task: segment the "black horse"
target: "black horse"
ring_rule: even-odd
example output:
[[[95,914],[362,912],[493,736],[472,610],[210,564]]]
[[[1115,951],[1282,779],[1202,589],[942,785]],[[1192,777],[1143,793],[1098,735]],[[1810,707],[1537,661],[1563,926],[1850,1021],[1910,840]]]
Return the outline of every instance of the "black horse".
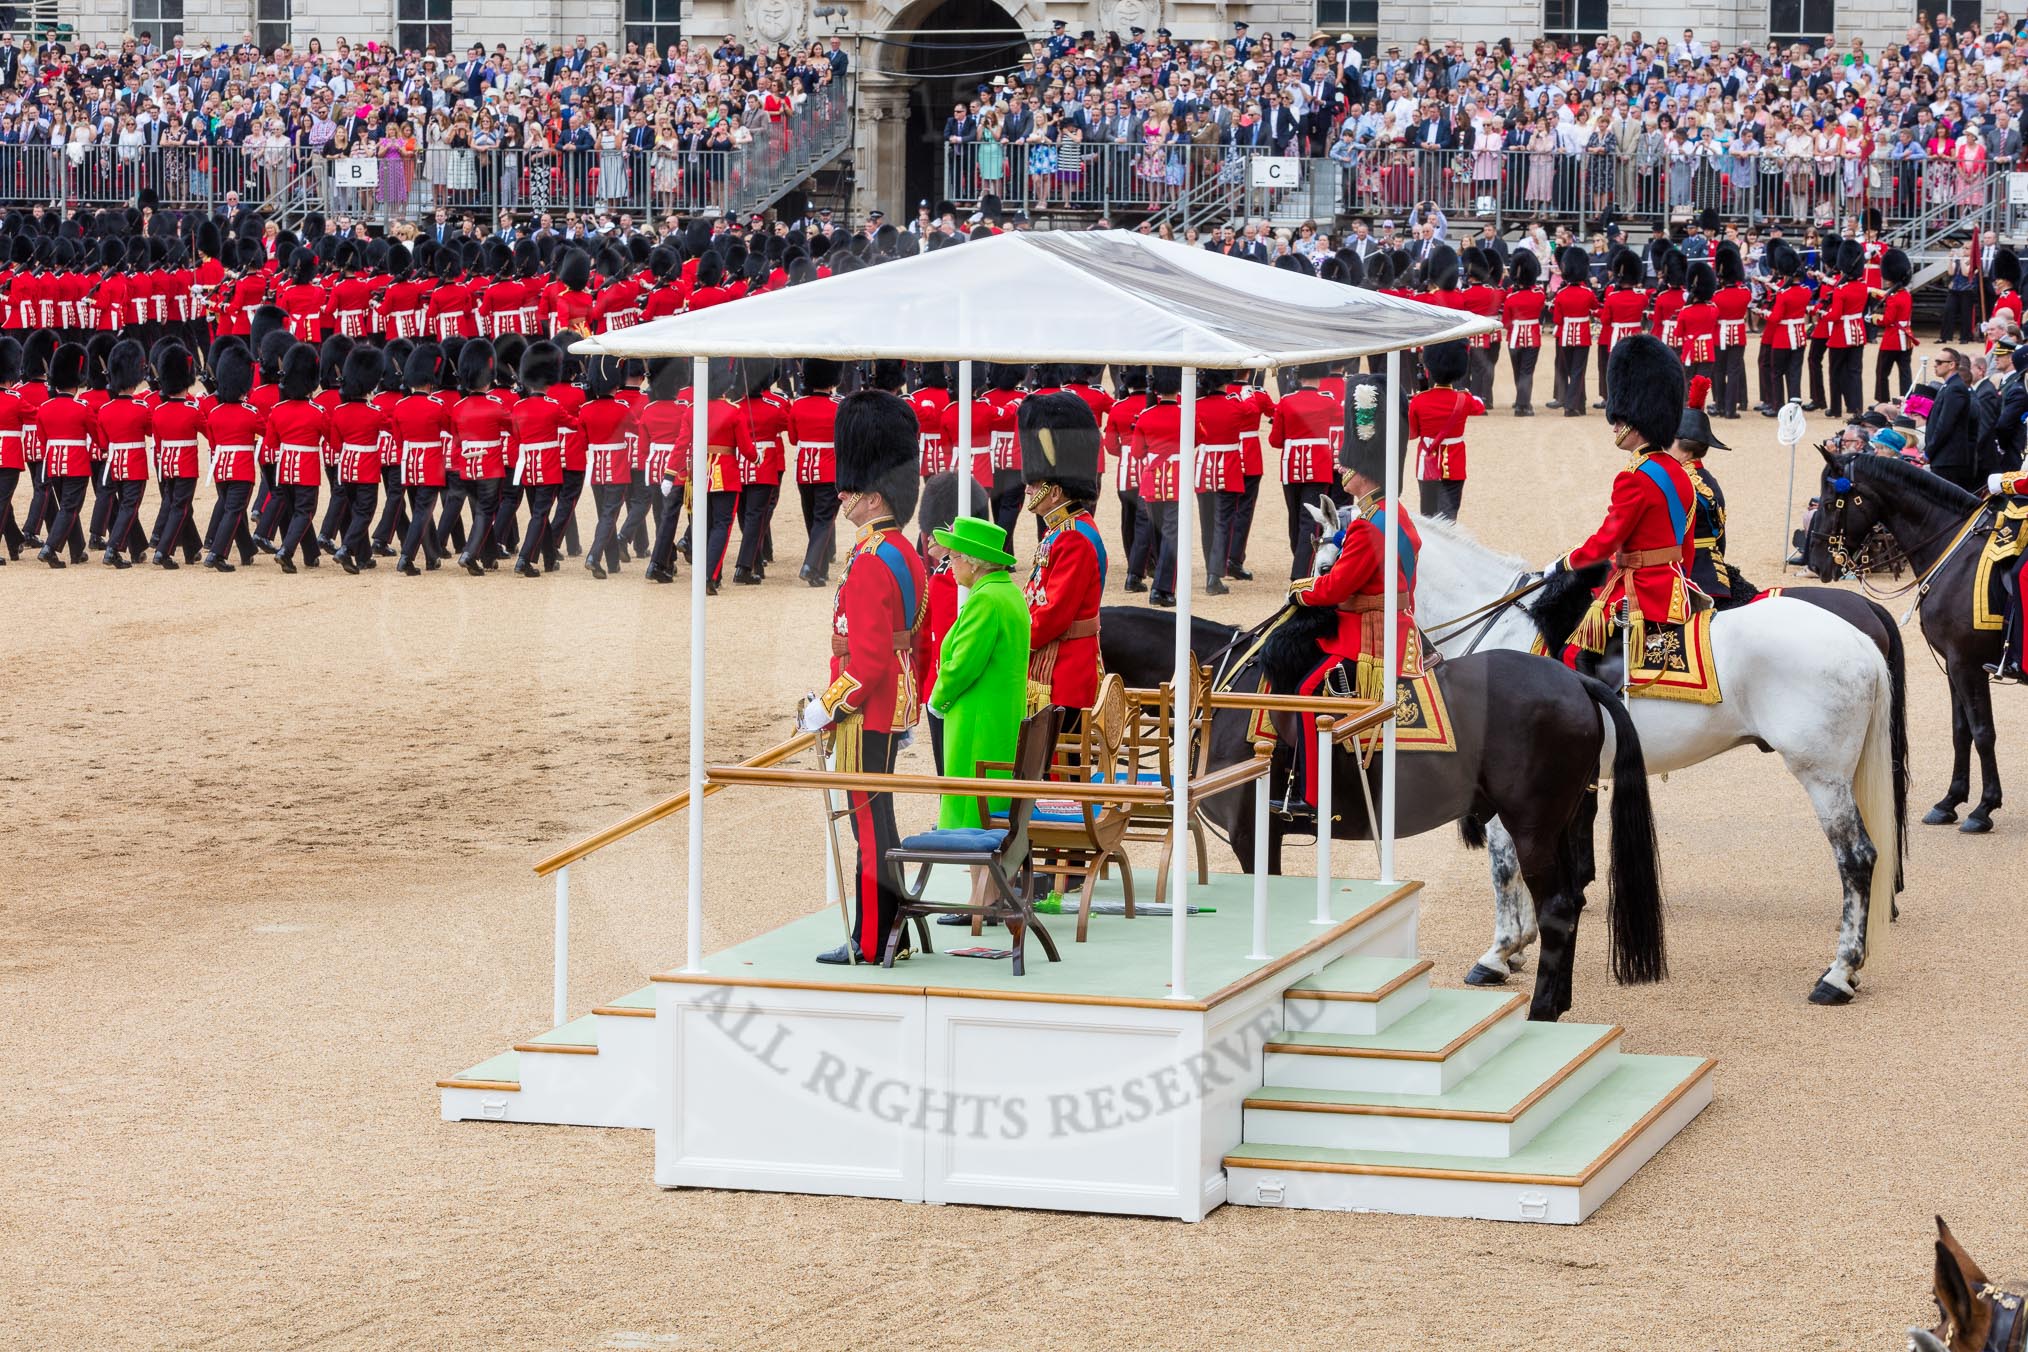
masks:
[[[1620,702],[1608,687],[1547,660],[1512,651],[1490,651],[1443,662],[1434,670],[1458,744],[1454,753],[1410,753],[1397,758],[1398,834],[1409,837],[1455,821],[1468,844],[1483,844],[1485,822],[1496,815],[1513,837],[1522,880],[1539,903],[1542,954],[1530,1017],[1552,1021],[1570,1009],[1577,929],[1590,875],[1589,813],[1584,810],[1599,771],[1608,720],[1613,734],[1609,931],[1612,972],[1621,982],[1650,982],[1666,976],[1657,845],[1638,734]],[[1293,607],[1276,618],[1260,640],[1239,644],[1240,631],[1202,621],[1193,622],[1193,652],[1213,669],[1218,689],[1293,693],[1316,656],[1318,639],[1336,614]],[[1131,686],[1147,689],[1173,676],[1174,616],[1123,606],[1105,610],[1101,625],[1102,660]],[[1373,839],[1366,803],[1379,801],[1379,757],[1363,770],[1355,753],[1340,749],[1333,762],[1332,837],[1350,840]],[[1202,804],[1206,821],[1227,840],[1242,863],[1254,857],[1252,788],[1214,794]],[[1252,757],[1248,712],[1220,710],[1210,718],[1207,763],[1213,769]],[[1269,872],[1279,873],[1282,837],[1316,830],[1309,816],[1270,813]],[[1271,790],[1279,801],[1294,767],[1294,730],[1278,731]]]
[[[1806,538],[1806,562],[1819,579],[1833,580],[1845,564],[1851,541],[1866,539],[1876,526],[1884,527],[1912,568],[1920,591],[1918,614],[1924,639],[1944,660],[1952,700],[1953,770],[1948,790],[1924,818],[1925,825],[1957,823],[1957,809],[1969,798],[1970,752],[1978,749],[1982,779],[1982,796],[1958,828],[1965,833],[1984,833],[1992,829],[1991,814],[2002,806],[1990,685],[1984,666],[2000,659],[2001,632],[1974,628],[1973,593],[1985,532],[1965,529],[1980,508],[1980,499],[1930,472],[1897,459],[1860,453],[1824,454],[1820,503]]]

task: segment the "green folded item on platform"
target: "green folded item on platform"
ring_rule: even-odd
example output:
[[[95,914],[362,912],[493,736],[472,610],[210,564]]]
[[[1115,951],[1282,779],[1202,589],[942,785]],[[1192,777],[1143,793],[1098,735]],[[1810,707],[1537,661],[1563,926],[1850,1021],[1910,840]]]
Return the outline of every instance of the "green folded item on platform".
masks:
[[[1033,908],[1037,914],[1060,915],[1075,914],[1078,909],[1076,903],[1056,893],[1037,901]],[[1120,901],[1095,901],[1091,907],[1091,914],[1121,916],[1125,915],[1125,903]],[[1169,903],[1139,903],[1136,907],[1136,916],[1169,916],[1174,913]],[[1216,908],[1190,905],[1187,914],[1203,914],[1216,913]]]

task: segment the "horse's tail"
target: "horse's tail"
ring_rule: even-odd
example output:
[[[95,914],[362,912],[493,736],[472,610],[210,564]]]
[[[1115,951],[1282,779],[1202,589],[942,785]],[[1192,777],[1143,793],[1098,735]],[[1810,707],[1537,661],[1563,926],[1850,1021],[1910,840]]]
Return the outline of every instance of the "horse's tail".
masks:
[[[1887,661],[1891,691],[1890,736],[1892,763],[1896,857],[1894,875],[1894,887],[1897,894],[1904,890],[1904,865],[1907,843],[1907,806],[1911,777],[1911,764],[1906,715],[1906,677],[1904,641],[1899,627],[1890,613],[1876,602],[1868,601],[1888,637]]]
[[[1484,819],[1468,811],[1458,822],[1458,829],[1461,842],[1467,849],[1481,850],[1486,847],[1487,839]]]
[[[1871,713],[1854,776],[1853,789],[1862,823],[1876,850],[1868,907],[1869,948],[1874,927],[1888,924],[1901,877],[1899,819],[1895,814],[1903,799],[1894,749],[1898,729],[1897,704],[1902,691],[1890,672],[1882,671],[1876,679]]]
[[[1588,695],[1612,725],[1615,743],[1612,773],[1609,890],[1609,930],[1612,972],[1617,981],[1630,984],[1656,982],[1667,976],[1659,854],[1644,758],[1635,724],[1618,695],[1601,681],[1581,676]]]

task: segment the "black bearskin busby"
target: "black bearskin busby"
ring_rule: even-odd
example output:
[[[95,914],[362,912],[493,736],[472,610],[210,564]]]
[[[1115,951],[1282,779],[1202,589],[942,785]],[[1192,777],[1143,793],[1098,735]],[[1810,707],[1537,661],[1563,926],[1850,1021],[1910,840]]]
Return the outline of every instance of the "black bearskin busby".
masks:
[[[1767,244],[1764,257],[1769,271],[1773,276],[1780,278],[1792,278],[1802,269],[1802,259],[1797,250],[1783,239],[1774,239]]]
[[[1433,344],[1423,349],[1423,360],[1426,373],[1433,384],[1452,385],[1464,377],[1467,365],[1467,344],[1462,340]]]
[[[381,392],[402,395],[412,392],[406,381],[406,365],[416,345],[412,340],[399,338],[388,342],[382,353],[384,367],[380,385]]]
[[[1666,449],[1675,438],[1685,401],[1685,370],[1677,354],[1652,335],[1637,334],[1624,339],[1611,350],[1607,371],[1606,416],[1609,423],[1631,427],[1650,448]]]
[[[352,340],[342,335],[332,335],[324,339],[319,351],[320,364],[319,384],[322,389],[339,389],[342,385],[345,362],[354,345]]]
[[[1836,265],[1838,272],[1848,281],[1861,279],[1865,268],[1865,253],[1863,245],[1859,241],[1845,240],[1841,244],[1837,254]]]
[[[1074,393],[1035,394],[1021,401],[1016,414],[1025,483],[1055,483],[1071,500],[1094,504],[1099,497],[1102,457],[1099,426],[1088,404]]]
[[[23,364],[23,351],[20,342],[10,336],[0,335],[0,386],[11,385],[22,380]]]
[[[318,349],[305,343],[293,343],[288,348],[282,360],[279,385],[281,398],[285,400],[308,400],[318,391],[320,364]]]
[[[384,360],[379,349],[366,344],[353,346],[344,359],[341,383],[341,399],[348,402],[369,402],[378,390],[384,367]]]
[[[1712,266],[1699,260],[1690,266],[1687,277],[1686,290],[1689,303],[1703,304],[1711,302],[1717,288],[1717,278]]]
[[[1510,270],[1513,285],[1520,289],[1530,289],[1539,283],[1541,274],[1541,264],[1534,250],[1517,250],[1514,255]]]
[[[1688,269],[1688,259],[1682,250],[1673,246],[1661,252],[1658,273],[1662,289],[1670,291],[1684,289],[1687,283]]]
[[[1883,252],[1880,263],[1882,278],[1889,288],[1905,287],[1912,278],[1912,264],[1908,255],[1899,248],[1889,248]]]
[[[1431,248],[1423,264],[1423,282],[1431,290],[1446,291],[1455,290],[1458,284],[1460,264],[1458,254],[1447,245],[1439,243]]]
[[[86,353],[83,346],[73,343],[62,343],[55,350],[50,359],[48,386],[52,392],[69,392],[77,390],[84,380],[86,361]]]
[[[885,498],[898,521],[913,517],[918,490],[919,424],[911,405],[898,396],[882,391],[863,391],[844,398],[838,405],[834,434],[836,483],[838,493],[877,493]]]
[[[146,351],[138,341],[129,339],[117,342],[107,353],[107,389],[116,394],[124,394],[146,383],[147,376]]]
[[[949,529],[959,514],[960,483],[956,471],[945,470],[922,482],[917,518],[920,531],[925,539],[932,538],[935,531]],[[975,484],[971,499],[969,515],[984,519],[990,514],[990,496]]]
[[[590,282],[592,268],[590,256],[581,250],[571,249],[557,265],[556,274],[558,281],[568,290],[583,291]]]
[[[1714,252],[1714,269],[1720,285],[1731,286],[1743,284],[1746,280],[1744,267],[1738,246],[1728,241],[1719,243]]]
[[[495,346],[484,340],[475,340],[466,344],[460,349],[456,371],[457,387],[466,394],[484,394],[493,387],[497,356]]]
[[[190,352],[179,343],[170,345],[162,351],[156,369],[158,387],[161,394],[167,397],[181,396],[191,389],[195,378],[194,364]]]
[[[1628,248],[1620,247],[1613,252],[1609,267],[1612,280],[1619,287],[1629,289],[1639,288],[1643,280],[1643,267],[1640,255]]]
[[[2004,281],[2014,288],[2019,288],[2021,277],[2021,267],[2018,255],[2012,248],[2003,246],[1995,250],[1991,263],[1991,276],[1995,282]]]
[[[269,336],[278,332],[286,332],[288,323],[287,312],[273,304],[264,304],[255,308],[249,320],[248,345],[253,353],[264,353]]]
[[[545,394],[549,387],[560,380],[562,368],[562,352],[555,343],[543,340],[529,344],[521,359],[518,370],[519,383],[523,392],[529,395]]]
[[[1559,270],[1566,284],[1576,286],[1589,285],[1590,265],[1589,255],[1580,246],[1572,245],[1562,250],[1558,257]]]
[[[242,404],[251,394],[254,373],[251,358],[243,349],[233,345],[218,353],[214,360],[212,373],[214,392],[218,401],[223,404]]]

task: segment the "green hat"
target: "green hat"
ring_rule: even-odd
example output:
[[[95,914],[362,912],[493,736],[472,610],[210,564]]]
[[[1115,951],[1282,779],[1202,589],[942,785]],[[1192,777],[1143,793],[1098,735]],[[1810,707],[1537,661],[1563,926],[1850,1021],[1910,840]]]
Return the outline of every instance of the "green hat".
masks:
[[[933,532],[936,542],[954,553],[989,563],[1010,567],[1017,562],[1007,550],[1008,536],[1006,530],[994,522],[974,517],[961,517],[954,521],[952,527]]]

